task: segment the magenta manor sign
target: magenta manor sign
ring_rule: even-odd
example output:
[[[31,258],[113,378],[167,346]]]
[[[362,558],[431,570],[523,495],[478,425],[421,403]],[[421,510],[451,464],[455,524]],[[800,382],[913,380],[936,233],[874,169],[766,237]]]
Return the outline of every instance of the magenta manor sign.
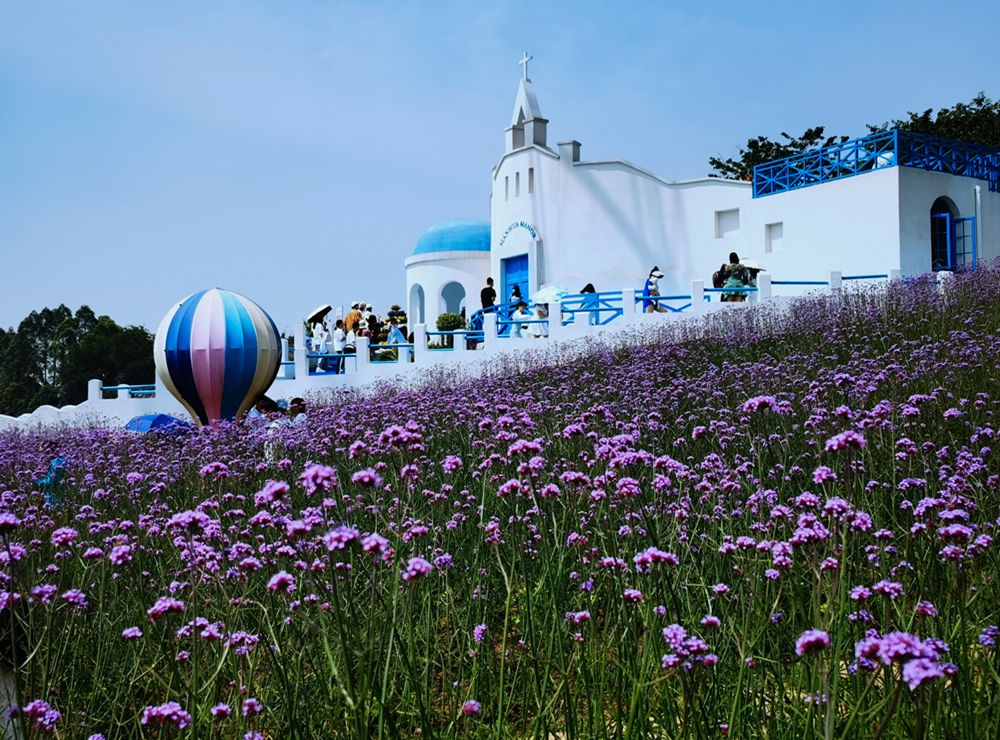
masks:
[[[537,239],[537,233],[534,227],[529,222],[523,221],[517,221],[509,225],[504,232],[497,246],[502,247],[510,234],[517,229],[524,229],[529,233],[532,239]]]

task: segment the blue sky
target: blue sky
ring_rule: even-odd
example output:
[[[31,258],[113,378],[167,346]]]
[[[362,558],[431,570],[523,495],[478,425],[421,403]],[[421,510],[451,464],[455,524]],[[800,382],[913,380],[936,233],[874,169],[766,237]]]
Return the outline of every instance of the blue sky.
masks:
[[[746,138],[826,125],[830,134],[863,135],[867,124],[969,100],[980,90],[1000,98],[1000,60],[980,32],[1000,27],[1000,2],[975,0],[953,7],[936,2],[778,3],[714,2],[240,2],[23,2],[0,0],[0,327],[15,325],[30,311],[65,303],[73,309],[84,303],[122,323],[155,327],[173,303],[198,289],[216,286],[239,291],[262,305],[287,330],[317,304],[370,300],[383,314],[391,303],[406,304],[403,262],[426,227],[454,217],[489,218],[490,169],[501,155],[525,49],[534,57],[530,70],[552,141],[581,140],[583,159],[625,158],[671,180],[705,176],[712,154],[733,155]]]

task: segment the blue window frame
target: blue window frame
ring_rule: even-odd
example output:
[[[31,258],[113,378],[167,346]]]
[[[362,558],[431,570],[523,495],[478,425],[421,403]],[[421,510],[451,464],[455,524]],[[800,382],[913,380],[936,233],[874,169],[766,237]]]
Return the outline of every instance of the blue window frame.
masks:
[[[932,267],[933,271],[952,270],[954,266],[951,215],[948,211],[941,213],[931,213],[931,255]]]
[[[975,270],[977,261],[975,233],[975,217],[966,217],[964,218],[957,218],[953,220],[953,241],[955,256],[954,264],[957,270],[970,269]]]

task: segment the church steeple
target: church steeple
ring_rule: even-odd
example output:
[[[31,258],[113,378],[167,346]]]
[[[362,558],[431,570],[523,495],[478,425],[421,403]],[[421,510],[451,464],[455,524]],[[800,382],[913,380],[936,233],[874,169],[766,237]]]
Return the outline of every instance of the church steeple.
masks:
[[[511,123],[506,130],[506,149],[508,153],[528,145],[546,146],[546,128],[548,121],[542,117],[532,83],[528,76],[528,62],[533,59],[525,52],[524,57],[519,62],[524,68],[523,76],[520,82]]]

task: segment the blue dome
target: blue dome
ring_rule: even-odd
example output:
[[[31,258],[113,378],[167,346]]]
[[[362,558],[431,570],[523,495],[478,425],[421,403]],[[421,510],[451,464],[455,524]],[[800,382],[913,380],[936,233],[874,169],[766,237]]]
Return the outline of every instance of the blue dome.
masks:
[[[490,223],[482,221],[469,219],[454,219],[434,225],[423,234],[418,241],[413,255],[439,252],[460,251],[490,251],[491,232]]]

